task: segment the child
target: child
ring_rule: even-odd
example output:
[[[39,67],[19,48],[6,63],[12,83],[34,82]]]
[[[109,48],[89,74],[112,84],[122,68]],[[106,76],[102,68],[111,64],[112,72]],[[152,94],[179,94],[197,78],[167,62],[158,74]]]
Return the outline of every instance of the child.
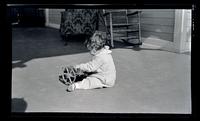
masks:
[[[90,50],[90,54],[93,56],[92,60],[86,63],[73,66],[75,69],[79,69],[85,72],[92,73],[82,80],[79,81],[71,84],[67,86],[67,91],[73,91],[77,89],[92,89],[97,88],[110,87],[114,86],[116,78],[116,71],[115,67],[111,53],[113,51],[109,50],[109,46],[106,46],[106,34],[100,31],[95,31],[95,32],[91,38],[91,40],[86,43],[88,50]]]

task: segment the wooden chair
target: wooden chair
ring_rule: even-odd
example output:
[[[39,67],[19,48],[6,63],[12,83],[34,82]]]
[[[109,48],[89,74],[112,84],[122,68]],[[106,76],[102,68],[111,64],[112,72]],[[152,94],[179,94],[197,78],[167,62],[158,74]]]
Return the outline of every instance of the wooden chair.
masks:
[[[133,46],[138,45],[142,45],[141,36],[141,29],[140,25],[141,21],[140,19],[141,11],[136,10],[136,11],[125,9],[103,9],[103,13],[105,24],[106,27],[108,28],[110,36],[110,42],[112,47],[114,47],[114,40],[117,39],[124,41],[125,43],[133,45]]]

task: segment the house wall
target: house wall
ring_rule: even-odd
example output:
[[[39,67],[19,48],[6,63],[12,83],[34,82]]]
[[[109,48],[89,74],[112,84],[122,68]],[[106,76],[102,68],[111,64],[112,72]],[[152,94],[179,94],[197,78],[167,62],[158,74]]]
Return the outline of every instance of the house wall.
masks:
[[[174,43],[175,39],[177,41],[175,37],[175,32],[176,34],[177,29],[175,29],[175,16],[177,16],[176,11],[178,10],[174,9],[139,9],[142,10],[141,17],[141,29],[142,41],[145,43],[155,45],[167,50],[177,51],[178,48],[176,46],[175,50],[174,49]],[[61,11],[64,11],[64,9],[48,9],[47,22],[50,27],[58,28],[59,30],[61,18]],[[184,47],[186,50],[186,45],[190,50],[190,46],[188,46],[191,42],[191,10],[185,10],[185,17],[186,25],[184,22],[184,25],[186,29],[185,41],[187,41],[187,43],[185,43]],[[114,21],[122,22],[120,21],[123,19],[117,18],[119,19],[114,19]],[[102,24],[101,22],[99,28],[102,29],[103,29]],[[135,19],[133,18],[129,20],[132,22],[134,22]],[[130,11],[134,11],[137,9],[130,9]],[[108,23],[110,22],[108,21],[107,21]]]
[[[175,14],[174,9],[142,9],[141,19],[141,23],[142,37],[144,38],[155,39],[159,39],[173,42],[173,36],[174,22],[174,18]],[[61,20],[61,16],[60,12],[64,11],[64,9],[49,9],[49,24],[53,24],[58,26],[59,25]],[[134,19],[130,19],[130,21],[134,21]],[[121,21],[123,19],[117,19]],[[134,11],[134,8],[133,10],[130,11]]]
[[[145,43],[155,45],[159,47],[157,48],[163,49],[169,51],[181,53],[184,52],[191,51],[191,27],[192,18],[191,13],[191,9],[142,9],[141,21],[142,37],[142,41]]]
[[[157,40],[173,42],[174,25],[175,13],[175,9],[139,9],[142,11],[141,16],[141,33],[143,40],[144,41],[148,40],[148,42],[153,43],[154,40]],[[115,14],[112,16],[114,17],[113,22],[116,23],[124,23],[123,19],[126,20],[123,18],[117,16],[119,15]],[[136,19],[133,17],[129,19],[129,22],[135,22]],[[129,9],[129,12],[132,12],[136,10],[137,9]],[[106,22],[109,24],[109,21]],[[108,18],[107,19],[108,21]]]
[[[174,26],[175,10],[173,9],[142,9],[141,20],[142,37],[147,38],[154,39],[158,39],[167,41],[171,41],[172,43],[173,39]]]

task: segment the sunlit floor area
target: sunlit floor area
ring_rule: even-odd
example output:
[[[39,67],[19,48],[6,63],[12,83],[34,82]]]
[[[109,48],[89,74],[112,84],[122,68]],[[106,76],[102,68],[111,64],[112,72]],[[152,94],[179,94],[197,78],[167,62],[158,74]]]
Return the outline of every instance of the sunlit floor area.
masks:
[[[77,90],[73,92],[67,92],[65,85],[64,85],[58,81],[58,76],[62,66],[74,65],[89,61],[91,56],[83,45],[83,40],[70,41],[66,47],[61,40],[58,30],[49,28],[13,28],[12,39],[12,110],[14,112],[84,112],[107,113],[166,113],[187,114],[191,114],[191,84],[190,63],[191,61],[190,54],[179,54],[160,50],[148,45],[143,44],[140,49],[135,49],[130,46],[126,46],[124,43],[116,42],[116,48],[112,49],[112,53],[116,67],[117,73],[117,79],[114,87],[109,88],[86,90]]]

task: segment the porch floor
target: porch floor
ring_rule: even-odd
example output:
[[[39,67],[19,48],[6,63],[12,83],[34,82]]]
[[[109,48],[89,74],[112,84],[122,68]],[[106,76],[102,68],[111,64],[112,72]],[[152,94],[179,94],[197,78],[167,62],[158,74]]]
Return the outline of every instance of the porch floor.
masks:
[[[159,50],[147,45],[143,44],[140,49],[134,49],[130,46],[126,46],[122,43],[116,43],[116,48],[112,49],[112,53],[116,67],[117,73],[117,78],[115,86],[111,88],[84,90],[77,90],[73,92],[66,92],[66,87],[58,81],[58,75],[62,66],[73,65],[89,61],[91,57],[83,45],[83,41],[72,41],[68,43],[68,46],[64,46],[59,35],[58,30],[49,28],[13,28],[12,65],[12,112],[19,112],[82,112],[109,113],[179,113],[187,114],[191,113],[191,100],[190,55],[184,54],[180,54]]]

